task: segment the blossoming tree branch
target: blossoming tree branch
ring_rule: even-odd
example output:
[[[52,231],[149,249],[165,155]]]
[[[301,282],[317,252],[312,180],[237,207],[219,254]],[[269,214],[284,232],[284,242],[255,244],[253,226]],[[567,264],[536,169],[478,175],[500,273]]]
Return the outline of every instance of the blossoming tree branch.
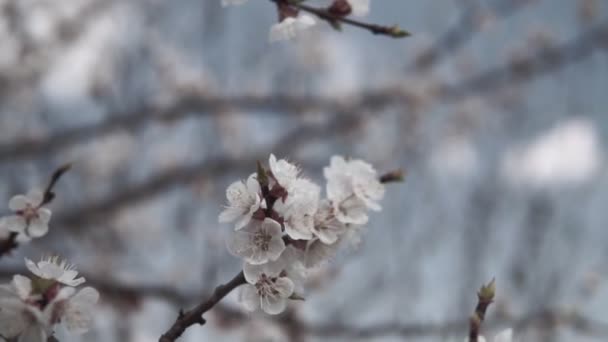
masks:
[[[55,328],[61,324],[69,333],[80,334],[87,332],[92,322],[92,313],[99,296],[98,291],[91,287],[76,288],[85,283],[84,277],[77,277],[78,273],[73,265],[57,256],[43,258],[37,263],[29,259],[25,259],[26,268],[32,273],[29,277],[17,274],[10,283],[0,285],[0,337],[7,341],[30,342],[38,342],[57,341],[54,337]],[[48,185],[44,191],[32,190],[26,195],[17,195],[11,198],[8,205],[14,214],[0,218],[0,233],[4,238],[0,244],[0,255],[5,255],[22,244],[43,236],[48,232],[52,211],[45,207],[53,201],[56,195],[53,189],[60,177],[71,168],[69,164],[57,169],[52,175]]]
[[[409,32],[402,29],[397,25],[387,26],[364,22],[351,17],[364,17],[370,12],[370,0],[335,0],[328,2],[328,5],[324,7],[317,7],[306,4],[307,0],[269,0],[275,4],[278,17],[278,22],[270,28],[269,39],[272,42],[292,39],[300,35],[302,31],[309,29],[317,24],[315,17],[328,23],[336,30],[341,30],[342,25],[348,25],[367,30],[374,34],[388,36],[394,38],[401,38],[409,36]],[[224,6],[244,4],[248,0],[222,0],[222,5]]]
[[[342,246],[358,243],[365,225],[368,221],[368,210],[381,211],[379,202],[384,196],[386,183],[403,180],[403,173],[397,170],[380,176],[372,165],[358,159],[349,159],[339,156],[332,157],[329,166],[324,169],[326,198],[321,199],[321,187],[302,175],[298,167],[284,159],[278,159],[271,154],[267,169],[259,162],[256,171],[245,180],[232,183],[226,191],[228,205],[219,216],[219,221],[223,223],[234,222],[233,232],[226,243],[230,252],[243,260],[243,270],[227,283],[216,288],[210,299],[185,312],[180,312],[175,322],[160,338],[160,342],[174,341],[182,335],[187,328],[196,324],[205,325],[203,315],[236,288],[240,288],[239,299],[246,311],[260,310],[272,316],[284,312],[290,300],[302,300],[304,296],[304,281],[309,270],[319,266],[331,259]]]

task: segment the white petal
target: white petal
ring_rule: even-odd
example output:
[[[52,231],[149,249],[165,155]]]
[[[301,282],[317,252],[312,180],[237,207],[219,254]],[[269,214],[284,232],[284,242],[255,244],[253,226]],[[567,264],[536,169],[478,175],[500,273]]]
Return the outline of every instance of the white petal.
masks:
[[[27,206],[29,202],[28,203],[28,198],[24,195],[16,195],[11,198],[9,202],[9,208],[13,211],[17,211],[24,210]]]
[[[51,218],[52,214],[51,210],[50,210],[46,208],[41,208],[37,211],[40,221],[46,224],[48,224]]]
[[[70,299],[67,307],[64,313],[62,321],[68,331],[72,333],[79,334],[87,332],[90,328],[92,321],[92,317],[94,306],[97,302],[99,298],[99,294],[98,291],[91,287],[85,287]]]
[[[264,271],[264,266],[262,265],[252,265],[248,263],[244,263],[243,268],[243,270],[245,278],[249,284],[256,284],[260,275],[265,272]]]
[[[30,191],[29,191],[26,196],[29,204],[34,207],[35,207],[41,204],[43,200],[44,196],[42,191],[35,189]]]
[[[252,195],[256,195],[260,193],[261,191],[260,185],[257,179],[257,174],[253,174],[248,177],[247,182],[247,189],[249,194]]]
[[[22,233],[24,232],[26,227],[27,227],[27,223],[26,221],[22,216],[18,215],[13,215],[3,218],[3,220],[2,225],[11,232]]]
[[[219,222],[221,223],[225,223],[234,221],[241,217],[243,213],[241,208],[233,207],[228,207],[222,211],[219,216]]]
[[[254,286],[249,284],[247,284],[242,286],[239,292],[239,301],[244,307],[248,311],[254,311],[258,309],[260,305],[260,300],[257,294],[257,292]]]
[[[7,300],[9,299],[0,301],[0,335],[9,338],[13,338],[20,334],[27,326],[27,322],[23,314],[24,307],[22,302],[19,300]]]
[[[19,338],[17,342],[47,342],[47,335],[43,328],[40,324],[32,324],[25,330]]]
[[[241,181],[236,181],[231,184],[227,189],[226,194],[228,201],[231,205],[235,205],[240,206],[242,203],[246,203],[249,196],[248,190],[245,184]]]
[[[263,311],[271,315],[275,315],[280,313],[284,311],[287,305],[287,299],[277,296],[268,296],[260,298],[260,305]]]
[[[28,278],[24,276],[19,275],[15,275],[14,274],[12,283],[15,288],[17,294],[21,299],[26,300],[30,295],[32,291],[32,287],[31,280]]]
[[[38,238],[44,236],[48,231],[48,224],[42,221],[38,218],[33,218],[26,230],[26,232],[30,237],[34,238]]]
[[[278,292],[280,297],[287,298],[293,294],[294,290],[294,284],[292,280],[286,277],[281,277],[277,279],[275,284],[275,288]]]
[[[282,238],[280,237],[275,237],[270,241],[269,246],[269,247],[266,253],[268,259],[273,261],[277,260],[285,249],[285,244]]]
[[[348,1],[351,6],[352,10],[352,14],[356,16],[364,16],[368,14],[370,10],[370,0],[348,0]]]
[[[87,280],[83,277],[75,278],[78,274],[78,272],[74,270],[65,270],[63,274],[57,280],[62,283],[66,285],[74,287],[78,286],[82,284]]]
[[[298,30],[302,30],[307,29],[315,25],[316,23],[315,19],[311,16],[306,14],[302,14],[297,17]]]
[[[253,256],[255,247],[251,240],[251,235],[253,234],[248,231],[242,230],[232,234],[227,240],[226,243],[227,248],[230,253],[238,257],[250,259]]]
[[[235,224],[235,230],[239,230],[243,228],[248,224],[251,222],[251,215],[250,215],[247,214],[240,217]]]
[[[506,329],[495,336],[494,341],[495,342],[510,342],[512,341],[513,331],[512,329]]]

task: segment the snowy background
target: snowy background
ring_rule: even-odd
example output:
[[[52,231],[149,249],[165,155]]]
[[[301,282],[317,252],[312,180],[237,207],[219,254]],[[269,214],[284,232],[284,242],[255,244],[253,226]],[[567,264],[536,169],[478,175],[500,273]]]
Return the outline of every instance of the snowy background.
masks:
[[[228,184],[253,172],[257,158],[265,161],[270,152],[297,162],[309,177],[320,181],[322,168],[333,154],[361,157],[385,172],[400,167],[407,169],[407,182],[389,187],[381,212],[372,216],[362,246],[345,251],[310,280],[305,302],[294,303],[283,316],[245,315],[232,296],[207,315],[208,325],[189,328],[182,341],[434,341],[463,340],[479,286],[496,277],[498,294],[484,327],[490,333],[512,325],[521,341],[605,341],[608,335],[608,99],[608,3],[601,0],[372,0],[371,22],[399,25],[415,34],[409,39],[395,40],[348,27],[338,34],[323,23],[293,43],[268,44],[268,29],[277,16],[269,0],[250,0],[246,5],[222,9],[219,0],[0,0],[0,199],[6,204],[11,195],[45,184],[53,169],[70,160],[75,166],[58,184],[50,234],[0,261],[3,278],[23,267],[23,259],[58,253],[72,261],[102,293],[94,330],[79,339],[59,333],[60,341],[155,341],[172,323],[180,307],[190,307],[240,270],[239,261],[227,253],[223,240],[230,226],[216,223]]]

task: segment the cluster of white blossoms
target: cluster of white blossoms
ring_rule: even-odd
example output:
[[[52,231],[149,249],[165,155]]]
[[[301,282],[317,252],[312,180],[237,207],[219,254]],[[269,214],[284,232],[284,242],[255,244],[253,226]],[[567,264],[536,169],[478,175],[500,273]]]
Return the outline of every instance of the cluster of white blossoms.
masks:
[[[259,164],[258,172],[250,175],[247,180],[232,183],[227,190],[228,205],[219,217],[219,222],[235,222],[234,231],[228,239],[227,246],[230,252],[244,260],[243,271],[247,284],[242,287],[240,300],[248,310],[260,309],[270,314],[278,314],[285,309],[288,299],[301,298],[302,285],[308,269],[319,266],[333,256],[341,244],[358,239],[363,225],[367,223],[369,210],[379,211],[381,207],[378,202],[383,198],[385,190],[375,169],[364,161],[335,156],[331,158],[330,165],[323,170],[326,181],[326,198],[321,199],[321,188],[309,179],[301,177],[299,168],[284,159],[278,159],[270,154],[268,171]]]
[[[316,21],[311,15],[303,13],[295,6],[292,5],[293,0],[285,0],[281,2],[277,2],[277,10],[279,14],[279,22],[275,24],[270,28],[269,37],[270,42],[289,40],[295,38],[302,32],[316,25]],[[364,16],[369,13],[370,5],[370,0],[334,0],[327,8],[328,13],[339,17],[349,15],[360,16]],[[244,4],[248,0],[222,0],[222,5],[224,6]]]
[[[93,287],[87,287],[77,290],[77,286],[82,285],[86,280],[82,277],[77,278],[78,273],[73,266],[56,257],[44,259],[37,263],[26,259],[26,266],[33,274],[30,278],[20,275],[15,275],[9,284],[0,285],[0,336],[10,340],[15,340],[21,342],[46,342],[49,337],[53,335],[55,327],[59,324],[63,325],[67,331],[76,334],[87,332],[92,322],[92,311],[100,295]]]
[[[17,195],[11,198],[9,202],[9,208],[14,214],[0,218],[0,238],[5,239],[12,233],[17,234],[16,241],[23,243],[29,241],[34,238],[38,238],[43,236],[48,232],[49,226],[49,222],[51,218],[51,210],[43,206],[44,195],[41,191],[33,190],[26,195]]]

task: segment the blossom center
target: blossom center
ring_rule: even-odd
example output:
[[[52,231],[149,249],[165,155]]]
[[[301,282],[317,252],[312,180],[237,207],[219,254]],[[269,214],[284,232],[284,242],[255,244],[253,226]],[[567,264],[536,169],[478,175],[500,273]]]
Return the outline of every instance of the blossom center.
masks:
[[[275,288],[276,277],[269,277],[263,273],[258,279],[255,285],[258,296],[263,298],[269,296],[276,296],[280,293]]]
[[[32,220],[38,218],[38,213],[37,209],[29,204],[17,214],[21,215],[28,223]]]
[[[263,251],[268,251],[270,243],[271,239],[272,241],[272,236],[265,230],[261,230],[256,232],[253,236],[253,241],[254,245],[261,249]]]

